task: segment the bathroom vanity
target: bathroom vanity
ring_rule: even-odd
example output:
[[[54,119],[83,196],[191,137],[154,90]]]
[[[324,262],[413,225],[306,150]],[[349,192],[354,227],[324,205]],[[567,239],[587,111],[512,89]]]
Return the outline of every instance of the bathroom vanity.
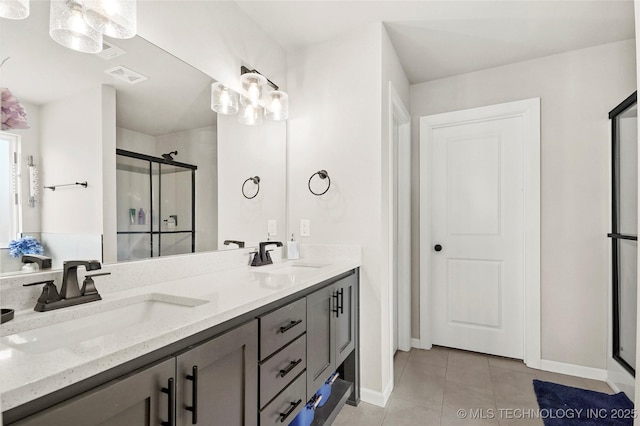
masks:
[[[4,383],[2,398],[4,424],[37,425],[102,424],[111,425],[161,424],[166,425],[209,424],[244,425],[289,424],[335,370],[340,376],[327,403],[317,410],[314,425],[333,420],[346,401],[356,405],[359,401],[358,288],[359,262],[343,261],[320,264],[284,262],[261,268],[241,267],[108,294],[102,302],[60,310],[56,313],[24,313],[17,316],[16,323],[3,324],[0,351],[7,355],[0,361]],[[71,332],[60,342],[52,338],[49,346],[36,333],[47,328],[32,326],[44,320],[37,315],[46,315],[53,333]],[[93,338],[82,337],[86,330],[72,322],[104,328],[104,334]],[[125,323],[130,316],[136,317],[136,323]]]

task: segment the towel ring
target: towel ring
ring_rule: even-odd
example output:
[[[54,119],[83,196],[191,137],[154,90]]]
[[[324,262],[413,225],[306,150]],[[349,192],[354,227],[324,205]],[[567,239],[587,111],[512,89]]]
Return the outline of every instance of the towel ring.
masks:
[[[308,188],[310,192],[314,195],[319,196],[324,195],[329,189],[331,184],[331,180],[326,170],[320,170],[312,175],[309,179],[308,184]],[[314,192],[311,187],[311,182],[314,176],[315,176],[317,175],[322,179],[328,179],[328,183],[327,187],[323,192],[319,193]]]
[[[260,190],[260,184],[259,186],[260,181],[260,177],[258,176],[254,176],[256,177],[251,177],[245,180],[242,186],[242,190],[243,196],[247,199],[251,199],[255,198],[258,194]],[[248,181],[252,181],[256,186],[257,184],[257,189],[254,195],[252,196],[247,196],[246,192],[245,191],[245,186]]]

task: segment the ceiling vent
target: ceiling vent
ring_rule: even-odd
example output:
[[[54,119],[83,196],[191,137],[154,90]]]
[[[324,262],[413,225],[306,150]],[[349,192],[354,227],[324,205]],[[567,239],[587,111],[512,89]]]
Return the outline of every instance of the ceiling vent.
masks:
[[[103,41],[102,51],[95,54],[97,56],[105,60],[110,60],[123,55],[127,53],[127,52],[120,48],[108,42]]]
[[[144,81],[149,78],[122,66],[118,66],[116,67],[105,70],[105,73],[119,79],[124,81],[130,84],[136,84],[140,82]]]

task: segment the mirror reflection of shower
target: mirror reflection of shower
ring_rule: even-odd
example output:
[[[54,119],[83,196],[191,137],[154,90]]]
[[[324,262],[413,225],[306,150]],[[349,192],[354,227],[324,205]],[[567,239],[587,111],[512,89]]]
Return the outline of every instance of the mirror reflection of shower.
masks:
[[[172,151],[168,153],[162,154],[162,157],[167,160],[172,161],[174,161],[174,157],[173,156],[178,154],[178,153],[177,149],[176,151]]]
[[[175,161],[172,155],[177,155],[177,150],[161,155],[161,157],[120,149],[116,149],[117,224],[117,261],[134,260],[162,256],[196,252],[196,206],[195,179],[197,166]]]

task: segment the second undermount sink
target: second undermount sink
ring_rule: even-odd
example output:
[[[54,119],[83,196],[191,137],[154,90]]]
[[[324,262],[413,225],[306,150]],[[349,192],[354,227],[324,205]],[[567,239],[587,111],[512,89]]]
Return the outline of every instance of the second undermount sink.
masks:
[[[284,265],[278,264],[270,265],[266,267],[258,267],[254,268],[255,272],[272,275],[287,275],[301,273],[305,273],[315,271],[320,268],[327,266],[326,264],[315,263],[301,262],[296,262],[294,263],[289,263]]]
[[[29,353],[43,353],[79,344],[97,338],[120,334],[135,327],[153,322],[165,322],[194,308],[208,302],[205,300],[173,296],[162,294],[152,293],[110,303],[114,305],[99,312],[89,312],[85,315],[8,335],[0,338],[0,343],[18,350]]]

